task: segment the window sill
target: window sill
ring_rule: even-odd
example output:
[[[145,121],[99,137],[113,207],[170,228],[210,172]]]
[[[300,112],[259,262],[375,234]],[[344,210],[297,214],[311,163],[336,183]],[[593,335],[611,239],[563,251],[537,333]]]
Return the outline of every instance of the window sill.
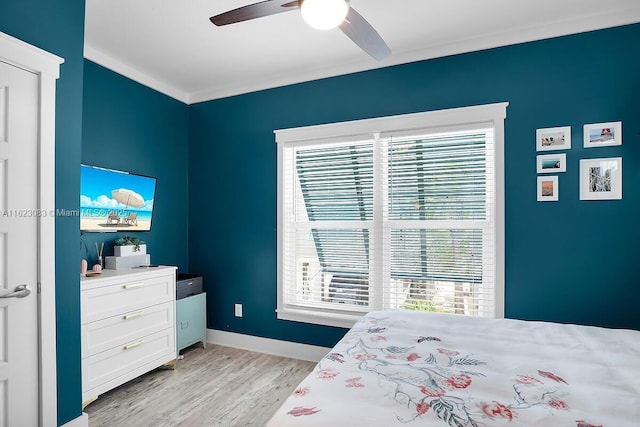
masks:
[[[324,312],[313,311],[298,309],[286,308],[277,310],[277,318],[280,320],[285,320],[328,326],[339,327],[349,329],[366,313],[359,314]]]

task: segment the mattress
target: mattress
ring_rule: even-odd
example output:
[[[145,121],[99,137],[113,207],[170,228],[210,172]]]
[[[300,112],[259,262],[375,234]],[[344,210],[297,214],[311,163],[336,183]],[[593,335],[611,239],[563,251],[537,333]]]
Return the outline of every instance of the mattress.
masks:
[[[361,318],[298,386],[269,422],[267,426],[391,426],[398,425],[471,427],[490,426],[589,427],[640,427],[640,331],[504,319],[489,319],[446,314],[404,311],[375,311]]]

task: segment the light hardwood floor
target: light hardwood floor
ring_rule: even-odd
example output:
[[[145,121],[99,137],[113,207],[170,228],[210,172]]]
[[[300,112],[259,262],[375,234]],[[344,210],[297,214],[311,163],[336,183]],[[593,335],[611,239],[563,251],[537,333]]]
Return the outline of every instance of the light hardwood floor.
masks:
[[[170,369],[157,369],[104,394],[84,409],[89,416],[89,427],[172,427],[176,426],[189,427],[221,426],[230,427],[264,426],[273,414],[299,383],[315,367],[314,363],[209,344],[206,349],[196,346],[186,349],[182,360],[178,360],[178,367],[175,371]]]

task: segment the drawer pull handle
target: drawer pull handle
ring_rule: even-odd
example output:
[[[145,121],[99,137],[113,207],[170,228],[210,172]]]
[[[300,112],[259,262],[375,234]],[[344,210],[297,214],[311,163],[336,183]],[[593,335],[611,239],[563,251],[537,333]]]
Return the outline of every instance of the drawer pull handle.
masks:
[[[123,318],[124,320],[128,320],[142,315],[143,313],[143,311],[140,311],[135,313],[124,315]]]
[[[139,283],[135,283],[124,285],[123,284],[123,289],[129,289],[138,287],[143,286],[143,282],[137,282]]]
[[[187,329],[189,327],[189,323],[188,321],[184,322],[181,321],[180,324],[181,322],[181,329]]]
[[[124,350],[129,350],[138,346],[144,343],[144,341],[142,340],[139,341],[125,346],[124,345]]]

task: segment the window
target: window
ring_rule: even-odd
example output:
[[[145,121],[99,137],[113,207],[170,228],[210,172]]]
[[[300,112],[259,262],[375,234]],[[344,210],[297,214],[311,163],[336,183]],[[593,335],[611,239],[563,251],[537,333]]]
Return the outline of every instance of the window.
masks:
[[[371,310],[390,309],[423,310],[502,318],[504,293],[503,126],[507,103],[496,104],[275,131],[278,150],[278,318],[347,327],[363,314]]]

